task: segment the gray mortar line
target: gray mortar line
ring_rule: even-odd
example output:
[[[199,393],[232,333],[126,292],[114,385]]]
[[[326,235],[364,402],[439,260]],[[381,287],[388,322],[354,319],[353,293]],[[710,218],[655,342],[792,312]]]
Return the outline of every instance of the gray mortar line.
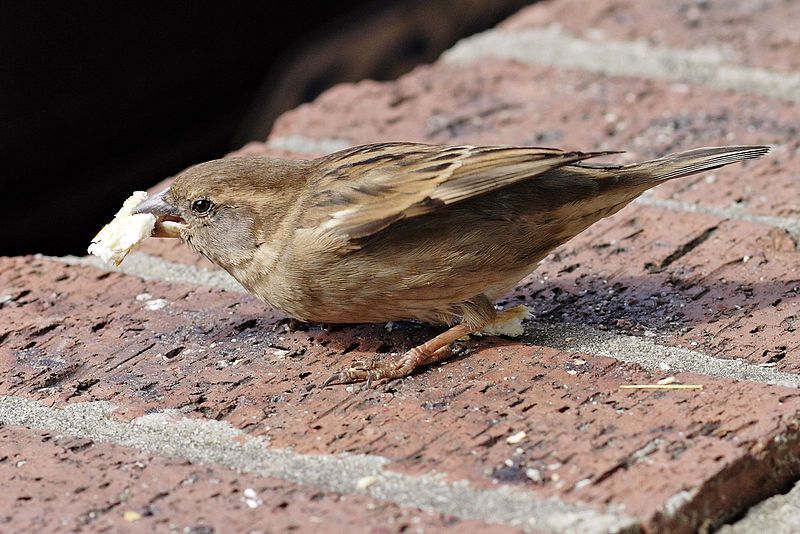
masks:
[[[767,532],[771,534],[796,534],[800,529],[800,483],[797,483],[788,493],[775,495],[759,503],[748,510],[746,516],[732,524],[723,526],[716,532],[720,534],[750,534],[756,532]]]
[[[57,257],[38,254],[35,257],[55,261],[69,265],[89,266],[112,272],[118,272],[148,280],[176,283],[183,283],[199,285],[232,291],[247,292],[233,277],[223,270],[219,269],[208,269],[186,264],[168,261],[148,254],[137,252],[131,252],[119,266],[111,266],[96,256],[69,256]]]
[[[716,377],[745,381],[756,382],[792,388],[800,388],[800,375],[783,372],[770,367],[764,367],[737,359],[722,359],[684,348],[662,345],[643,338],[612,333],[585,326],[565,324],[528,323],[525,329],[525,334],[519,340],[528,344],[545,346],[575,353],[594,354],[636,364],[649,371],[672,372],[681,371]]]
[[[668,199],[660,199],[648,195],[644,195],[633,202],[648,206],[663,208],[678,212],[695,213],[712,215],[722,219],[732,219],[758,223],[787,230],[795,239],[800,239],[800,219],[788,218],[783,217],[748,213],[740,207],[727,207],[697,204]]]
[[[270,138],[267,143],[270,147],[282,149],[304,154],[327,154],[351,147],[353,144],[351,140],[340,138],[328,138],[318,139],[296,134],[286,136]]]
[[[717,358],[697,351],[658,344],[647,339],[602,331],[591,327],[575,325],[527,323],[525,336],[519,339],[529,344],[545,346],[562,350],[600,355],[623,361],[635,363],[646,369],[654,371],[683,371],[724,378],[756,382],[795,388],[800,388],[800,376],[753,364],[740,360]],[[243,288],[224,271],[213,271],[194,266],[171,262],[146,254],[134,252],[129,255],[119,268],[110,268],[99,259],[92,257],[41,257],[68,264],[87,265],[120,272],[148,280],[195,284],[232,291],[245,292]]]
[[[555,25],[547,27],[513,31],[491,30],[463,39],[442,55],[442,62],[453,64],[471,63],[487,57],[513,60],[529,64],[558,66],[617,76],[641,77],[762,95],[790,102],[800,102],[800,75],[793,73],[780,73],[763,69],[726,64],[720,51],[711,48],[681,49],[653,46],[641,41],[597,41],[578,38]]]
[[[491,489],[479,489],[465,481],[447,482],[444,474],[406,475],[385,468],[392,462],[380,456],[344,453],[325,455],[299,454],[289,450],[270,447],[267,439],[248,435],[225,422],[181,417],[175,410],[149,414],[127,422],[107,417],[115,406],[105,401],[72,404],[62,409],[49,407],[25,398],[0,395],[0,423],[51,431],[132,448],[151,454],[183,459],[196,463],[217,465],[241,472],[276,478],[343,494],[362,494],[405,507],[412,507],[481,522],[510,525],[527,531],[588,533],[638,531],[639,525],[636,519],[620,513],[619,507],[610,507],[606,513],[581,504],[568,504],[553,498],[542,499],[531,492],[505,486]]]

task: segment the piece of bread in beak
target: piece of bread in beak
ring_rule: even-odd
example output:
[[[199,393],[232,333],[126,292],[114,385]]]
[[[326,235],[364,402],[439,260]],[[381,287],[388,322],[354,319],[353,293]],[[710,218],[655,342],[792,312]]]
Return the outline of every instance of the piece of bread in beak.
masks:
[[[112,221],[104,226],[94,238],[88,248],[88,252],[99,257],[108,263],[112,263],[116,266],[120,264],[129,252],[145,239],[151,235],[156,224],[156,217],[151,214],[132,214],[133,210],[147,197],[147,193],[143,191],[136,191],[124,202],[122,207],[117,213]]]

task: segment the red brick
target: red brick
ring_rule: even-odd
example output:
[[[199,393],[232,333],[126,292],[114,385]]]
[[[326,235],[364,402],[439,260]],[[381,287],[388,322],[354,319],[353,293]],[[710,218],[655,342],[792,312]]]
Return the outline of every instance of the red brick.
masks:
[[[471,532],[517,532],[507,527],[477,523],[401,507],[359,495],[342,496],[259,476],[241,474],[213,466],[195,465],[185,461],[160,458],[114,445],[14,427],[0,427],[0,437],[4,444],[0,459],[0,474],[6,486],[0,496],[0,527],[5,532],[71,532],[75,531],[152,532],[156,531],[215,532],[308,532],[322,530],[326,532],[401,532],[408,529],[421,529],[432,532],[447,532],[466,529]],[[255,507],[248,506],[244,493],[250,487],[258,497],[250,500]]]
[[[353,394],[342,387],[319,390],[315,385],[352,359],[382,351],[402,351],[436,333],[436,328],[402,324],[389,333],[382,325],[342,327],[328,333],[317,327],[291,334],[272,330],[276,318],[250,296],[140,280],[90,269],[19,258],[0,262],[0,285],[18,288],[0,313],[4,340],[0,349],[0,394],[13,394],[57,404],[103,399],[121,406],[117,417],[131,417],[149,410],[180,408],[185,414],[225,420],[255,435],[268,435],[275,446],[288,446],[301,453],[355,452],[382,455],[394,461],[390,468],[412,473],[442,471],[452,480],[467,479],[478,485],[511,484],[529,488],[541,495],[602,506],[614,502],[652,526],[697,526],[704,516],[718,520],[783,487],[800,467],[794,461],[800,442],[794,431],[800,409],[796,390],[683,374],[677,376],[681,382],[705,384],[703,392],[631,392],[617,389],[623,383],[651,383],[665,376],[599,356],[565,354],[555,350],[490,339],[467,342],[468,355],[384,389]],[[671,497],[686,489],[698,490],[676,517],[663,517],[659,511]],[[136,295],[146,292],[169,303],[162,309],[148,311]],[[518,445],[508,445],[506,437],[523,430],[529,437]],[[524,475],[527,469],[538,469],[544,480],[537,484]],[[774,470],[775,461],[784,463],[779,473]]]
[[[785,72],[796,72],[800,70],[800,37],[790,22],[800,18],[800,5],[792,1],[775,0],[760,2],[745,0],[720,0],[673,2],[650,0],[627,1],[599,0],[588,2],[581,0],[560,0],[533,5],[524,9],[500,25],[501,29],[514,30],[558,24],[568,31],[585,38],[622,41],[643,40],[651,44],[692,50],[701,47],[717,49],[727,63],[740,64]]]
[[[509,300],[523,300],[540,319],[594,325],[624,333],[641,334],[644,330],[657,334],[664,344],[680,345],[722,358],[742,358],[758,364],[777,363],[777,368],[791,372],[800,371],[800,334],[796,326],[800,311],[800,270],[797,251],[773,245],[774,229],[740,221],[721,221],[711,216],[695,214],[676,214],[664,209],[630,206],[611,219],[600,222],[546,259]],[[692,242],[708,232],[706,239],[691,249]]]
[[[390,458],[390,468],[407,473],[437,472],[481,486],[514,485],[548,497],[598,506],[621,505],[652,530],[687,531],[716,524],[762,498],[786,488],[800,474],[799,404],[797,390],[679,373],[678,381],[704,384],[703,391],[653,392],[619,390],[621,383],[652,383],[665,375],[599,356],[566,354],[553,349],[494,339],[465,342],[466,355],[384,388],[363,392],[313,386],[353,359],[382,352],[402,352],[440,330],[416,324],[348,326],[286,333],[276,322],[280,317],[249,296],[183,285],[152,282],[29,258],[0,259],[0,391],[60,406],[77,401],[109,400],[121,407],[113,416],[127,419],[151,410],[179,408],[189,416],[221,419],[300,453],[369,453]],[[466,66],[441,63],[417,70],[393,83],[364,82],[335,88],[278,120],[272,139],[299,134],[309,138],[345,138],[357,143],[398,140],[450,143],[552,145],[571,149],[626,148],[625,162],[697,146],[742,143],[778,144],[769,158],[660,186],[653,196],[718,207],[738,206],[750,213],[797,218],[800,107],[768,98],[642,79],[616,77],[488,59]],[[686,346],[722,358],[741,358],[796,373],[800,368],[798,251],[792,237],[776,227],[634,205],[595,226],[548,258],[511,298],[523,299],[545,321],[565,321],[636,334],[655,333],[661,343]],[[724,51],[728,62],[785,71],[798,71],[800,43],[792,24],[797,5],[769,1],[750,13],[746,0],[688,5],[657,2],[621,3],[562,0],[533,5],[503,26],[509,31],[561,22],[567,30],[585,38],[636,39],[687,49],[710,45]],[[111,446],[81,446],[67,455],[87,454],[73,478],[91,489],[109,481],[114,495],[144,479],[155,489],[163,476],[179,526],[199,518],[195,500],[225,507],[240,479],[218,470],[153,459],[139,479],[117,467],[124,452]],[[311,529],[311,515],[364,521],[367,498],[314,497],[307,490],[271,480],[262,490],[272,503],[295,499],[275,517],[277,527]],[[4,428],[6,440],[34,453],[35,472],[71,472],[64,454],[39,448],[32,433]],[[367,522],[418,521],[434,530],[449,527],[449,520],[385,506]],[[175,241],[149,240],[140,249],[173,261],[209,265]],[[90,508],[105,504],[109,495],[77,496],[54,496],[54,511],[76,501]],[[24,528],[62,516],[27,507],[13,518]],[[240,506],[223,516],[227,524],[252,520]],[[159,493],[136,490],[131,501],[143,507]],[[186,489],[178,483],[199,471],[202,489]],[[163,308],[147,309],[143,292],[167,301]],[[254,144],[246,152],[297,155]],[[520,444],[507,444],[506,438],[522,430],[528,435]],[[151,529],[162,525],[154,515],[137,522]],[[224,481],[218,496],[206,481],[213,477]],[[676,516],[664,513],[667,503],[681,503]],[[18,481],[20,488],[35,488],[33,479]]]

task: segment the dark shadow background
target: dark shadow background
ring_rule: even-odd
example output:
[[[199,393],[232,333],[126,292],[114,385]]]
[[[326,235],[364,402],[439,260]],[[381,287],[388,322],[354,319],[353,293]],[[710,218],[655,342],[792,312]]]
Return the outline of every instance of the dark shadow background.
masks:
[[[431,61],[460,38],[491,27],[529,2],[522,0],[396,0],[392,2],[353,0],[325,3],[302,1],[288,2],[242,2],[86,3],[0,2],[0,176],[4,200],[0,216],[0,256],[42,252],[53,255],[84,254],[90,238],[113,215],[132,190],[146,188],[196,162],[215,158],[252,140],[264,140],[274,119],[282,112],[312,98],[335,83],[366,78],[393,79],[417,65]]]

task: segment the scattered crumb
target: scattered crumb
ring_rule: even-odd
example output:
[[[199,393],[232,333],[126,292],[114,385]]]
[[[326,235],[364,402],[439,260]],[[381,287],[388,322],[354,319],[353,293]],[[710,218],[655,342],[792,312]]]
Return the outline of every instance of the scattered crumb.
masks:
[[[258,497],[256,492],[251,488],[246,488],[243,493],[242,501],[246,504],[249,508],[254,509],[263,504],[263,501]]]
[[[146,302],[146,308],[151,311],[155,311],[165,307],[170,303],[164,299],[154,299]]]
[[[525,472],[526,477],[535,482],[540,482],[543,480],[540,469],[531,468],[527,468]]]
[[[517,444],[523,441],[527,436],[526,432],[522,431],[521,431],[509,436],[505,441],[509,444]]]
[[[140,520],[142,517],[142,515],[136,511],[128,510],[123,513],[123,519],[126,521],[130,522],[134,522]]]
[[[378,479],[374,476],[366,476],[358,479],[356,486],[359,490],[364,490],[377,483]]]
[[[583,479],[575,483],[573,490],[579,490],[585,487],[590,485],[592,481],[591,480],[591,479],[586,478],[588,479]]]

